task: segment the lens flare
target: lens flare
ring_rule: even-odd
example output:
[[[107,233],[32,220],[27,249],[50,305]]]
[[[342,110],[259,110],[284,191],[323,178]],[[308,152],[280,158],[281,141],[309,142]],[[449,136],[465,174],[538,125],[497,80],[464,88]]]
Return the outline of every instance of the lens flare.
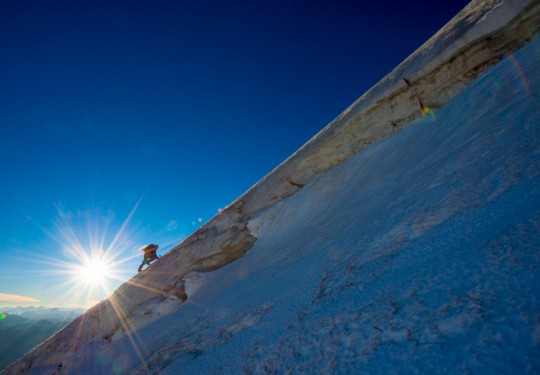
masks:
[[[178,222],[176,220],[173,220],[169,221],[166,227],[166,230],[169,231],[173,231],[177,229],[178,227]]]
[[[421,105],[421,108],[422,116],[416,121],[421,122],[432,122],[436,121],[435,111],[431,108],[425,105]]]
[[[501,89],[501,83],[497,76],[496,78],[494,75],[493,80],[493,88],[498,91]]]
[[[0,320],[2,320],[6,319],[7,315],[3,313],[1,313],[0,316]]]
[[[525,92],[530,96],[531,94],[531,90],[528,81],[522,68],[514,54],[510,53],[509,52],[508,56],[514,65],[520,76]]]

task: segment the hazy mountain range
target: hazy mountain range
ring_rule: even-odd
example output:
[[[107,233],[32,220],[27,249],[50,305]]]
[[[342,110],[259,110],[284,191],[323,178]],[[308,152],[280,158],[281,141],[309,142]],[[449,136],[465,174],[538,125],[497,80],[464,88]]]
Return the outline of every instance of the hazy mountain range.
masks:
[[[85,311],[84,309],[52,308],[40,306],[41,307],[0,307],[0,313],[2,317],[0,321],[0,370],[2,369],[31,349],[45,340]]]

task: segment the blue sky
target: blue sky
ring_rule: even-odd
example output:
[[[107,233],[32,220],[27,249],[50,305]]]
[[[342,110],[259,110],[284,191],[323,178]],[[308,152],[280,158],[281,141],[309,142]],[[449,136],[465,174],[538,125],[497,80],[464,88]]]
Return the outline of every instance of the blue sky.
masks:
[[[141,258],[139,247],[152,241],[163,246],[186,237],[289,156],[450,20],[468,2],[320,1],[171,1],[95,2],[29,1],[4,4],[0,13],[0,124],[1,128],[0,165],[4,183],[0,184],[0,305],[24,303],[14,295],[31,298],[25,303],[48,305],[73,305],[105,297],[105,291],[95,287],[92,293],[77,294],[90,286],[75,282],[69,268],[80,263],[80,253],[107,250],[115,259],[118,278],[109,280],[108,291],[134,275]]]

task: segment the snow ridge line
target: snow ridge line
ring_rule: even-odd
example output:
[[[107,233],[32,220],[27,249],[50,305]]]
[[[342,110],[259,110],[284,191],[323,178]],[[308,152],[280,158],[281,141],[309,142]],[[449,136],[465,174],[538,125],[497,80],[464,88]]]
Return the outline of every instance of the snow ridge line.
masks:
[[[424,118],[448,102],[467,87],[483,72],[526,44],[538,34],[540,22],[540,2],[532,0],[514,1],[501,2],[491,1],[473,1],[442,29],[395,69],[361,97],[301,148],[238,199],[243,202],[245,212],[250,215],[295,193],[316,176],[321,174],[367,147],[384,139]]]

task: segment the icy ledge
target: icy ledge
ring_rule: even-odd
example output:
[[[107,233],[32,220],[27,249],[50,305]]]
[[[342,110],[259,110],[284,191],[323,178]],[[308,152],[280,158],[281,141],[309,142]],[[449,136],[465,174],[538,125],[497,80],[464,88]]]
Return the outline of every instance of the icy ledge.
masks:
[[[170,252],[147,272],[138,275],[123,285],[107,300],[97,305],[54,336],[5,370],[4,374],[22,374],[34,371],[65,372],[79,359],[74,357],[75,349],[87,345],[99,345],[134,333],[160,316],[166,315],[178,309],[186,295],[185,281],[197,280],[197,275],[217,269],[244,255],[254,244],[259,236],[257,219],[267,208],[299,191],[315,177],[357,153],[365,147],[386,138],[412,124],[431,110],[441,107],[465,88],[484,71],[527,43],[537,34],[540,23],[540,3],[536,1],[474,1],[399,66],[353,104],[310,141],[207,224]],[[188,293],[195,286],[187,285]]]

